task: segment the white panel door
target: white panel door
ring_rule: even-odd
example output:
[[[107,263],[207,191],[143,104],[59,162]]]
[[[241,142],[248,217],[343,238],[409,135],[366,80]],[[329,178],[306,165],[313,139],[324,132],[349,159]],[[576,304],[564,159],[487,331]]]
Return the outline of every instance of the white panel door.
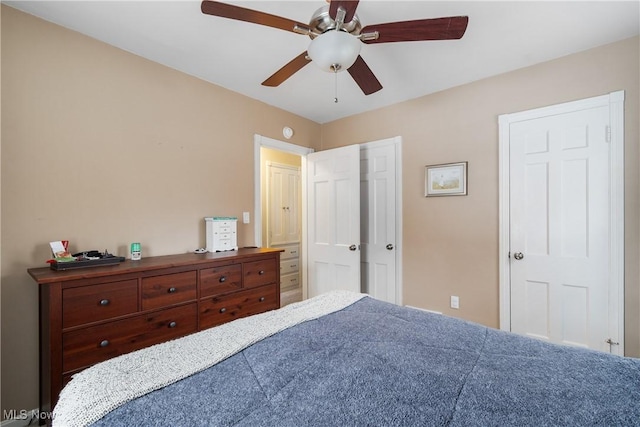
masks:
[[[286,207],[286,218],[285,225],[283,228],[285,241],[290,242],[300,242],[301,226],[301,211],[300,207],[301,199],[301,188],[300,169],[296,168],[285,175],[286,181],[286,204],[283,206]]]
[[[267,176],[268,182],[267,202],[268,222],[267,233],[268,239],[267,243],[269,247],[280,242],[284,241],[285,231],[285,223],[286,207],[285,194],[283,190],[286,179],[283,169],[269,163],[267,164],[268,172]]]
[[[396,179],[396,153],[395,142],[378,144],[367,144],[362,147],[360,156],[361,222],[361,244],[362,248],[361,261],[361,270],[362,292],[367,293],[375,298],[392,303],[400,304],[400,295],[396,281]]]
[[[358,144],[309,154],[306,159],[307,183],[307,295],[311,297],[333,290],[339,289],[360,292],[360,179],[359,166],[360,148]]]
[[[296,242],[300,242],[300,202],[301,198],[300,187],[300,169],[294,166],[282,165],[268,163],[268,183],[269,187],[268,196],[268,202],[269,228],[268,232],[269,242],[269,246]]]
[[[509,128],[510,154],[510,196],[511,331],[558,343],[609,351],[607,342],[609,312],[610,182],[609,108],[603,106],[512,123]]]

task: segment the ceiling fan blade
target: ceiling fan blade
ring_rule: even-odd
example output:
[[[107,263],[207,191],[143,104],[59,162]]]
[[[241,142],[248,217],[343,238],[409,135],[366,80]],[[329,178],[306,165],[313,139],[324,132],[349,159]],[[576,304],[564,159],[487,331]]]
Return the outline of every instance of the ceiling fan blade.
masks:
[[[345,10],[346,14],[344,19],[344,23],[348,23],[352,20],[359,2],[359,0],[344,0],[340,1],[338,0],[332,0],[330,3],[329,14],[331,18],[335,20],[337,15],[338,8],[341,7]]]
[[[362,33],[378,32],[380,36],[376,39],[362,41],[367,44],[378,43],[433,40],[443,40],[460,39],[464,34],[466,30],[468,22],[468,16],[452,17],[406,21],[387,23],[368,26],[362,29]]]
[[[310,62],[307,58],[307,53],[306,51],[301,54],[282,67],[271,76],[261,84],[265,86],[274,87],[278,86]]]
[[[303,28],[307,28],[307,25],[285,18],[267,13],[244,8],[237,6],[216,1],[204,0],[201,5],[201,11],[205,14],[243,21],[267,26],[293,32],[296,25]]]
[[[354,80],[362,90],[365,95],[369,95],[382,89],[382,86],[362,57],[359,55],[354,64],[347,70]]]

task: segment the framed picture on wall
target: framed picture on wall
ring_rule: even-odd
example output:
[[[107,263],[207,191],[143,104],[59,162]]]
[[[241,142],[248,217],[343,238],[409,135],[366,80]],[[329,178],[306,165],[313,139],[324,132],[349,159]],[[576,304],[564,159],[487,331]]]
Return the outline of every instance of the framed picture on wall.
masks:
[[[425,197],[442,196],[467,195],[467,166],[468,162],[453,163],[425,166]]]

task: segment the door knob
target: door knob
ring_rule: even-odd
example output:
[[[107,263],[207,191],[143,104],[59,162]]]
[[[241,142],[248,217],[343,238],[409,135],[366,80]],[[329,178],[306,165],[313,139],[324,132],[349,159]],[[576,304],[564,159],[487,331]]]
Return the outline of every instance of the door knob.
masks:
[[[357,246],[354,244],[353,244],[349,246],[349,250],[351,251],[355,251],[357,250]]]
[[[394,247],[393,244],[387,244],[386,247],[387,250],[393,250]]]
[[[514,253],[514,258],[517,260],[522,260],[524,258],[524,254],[521,252],[518,252]]]

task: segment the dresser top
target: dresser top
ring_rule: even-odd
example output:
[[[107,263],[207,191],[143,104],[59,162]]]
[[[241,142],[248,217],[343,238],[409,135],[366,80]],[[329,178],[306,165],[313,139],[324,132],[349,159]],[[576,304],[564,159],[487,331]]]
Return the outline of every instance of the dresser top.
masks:
[[[241,259],[255,255],[259,255],[282,252],[281,248],[242,248],[233,251],[197,254],[193,253],[147,257],[137,261],[126,260],[120,263],[106,266],[90,267],[71,270],[56,271],[48,267],[31,268],[27,271],[33,279],[40,284],[45,284],[60,281],[65,281],[129,273],[144,270],[150,270],[191,265],[205,264],[215,261],[232,260],[236,258]]]

